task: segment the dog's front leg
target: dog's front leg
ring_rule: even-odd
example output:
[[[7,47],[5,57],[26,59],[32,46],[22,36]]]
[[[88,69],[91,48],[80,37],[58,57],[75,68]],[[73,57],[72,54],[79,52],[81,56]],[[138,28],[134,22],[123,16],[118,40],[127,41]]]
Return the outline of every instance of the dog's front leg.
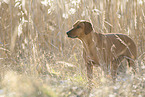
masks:
[[[93,73],[93,66],[92,62],[89,62],[86,64],[87,70],[88,83],[89,86],[88,86],[91,91],[92,85]]]
[[[118,61],[117,60],[113,60],[111,66],[111,74],[114,84],[117,76]]]
[[[87,62],[87,74],[88,80],[92,80],[93,78],[93,73],[92,75],[93,71],[93,65],[90,61],[88,64]]]

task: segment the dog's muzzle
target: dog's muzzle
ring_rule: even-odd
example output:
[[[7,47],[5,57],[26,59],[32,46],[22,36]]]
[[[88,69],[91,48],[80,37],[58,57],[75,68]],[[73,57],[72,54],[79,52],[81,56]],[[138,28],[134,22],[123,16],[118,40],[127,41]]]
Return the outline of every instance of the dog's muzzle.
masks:
[[[77,38],[79,36],[75,36],[71,35],[71,30],[65,33],[69,36],[67,37],[73,38]]]

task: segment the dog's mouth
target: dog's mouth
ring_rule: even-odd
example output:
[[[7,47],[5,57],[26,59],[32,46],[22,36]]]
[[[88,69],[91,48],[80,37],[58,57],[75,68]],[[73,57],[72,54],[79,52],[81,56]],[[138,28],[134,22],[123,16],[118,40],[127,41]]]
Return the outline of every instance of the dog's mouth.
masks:
[[[68,37],[73,38],[77,38],[79,36],[69,36],[68,34]]]
[[[65,33],[69,36],[67,37],[73,38],[77,38],[79,36],[74,36],[70,35],[70,32]]]

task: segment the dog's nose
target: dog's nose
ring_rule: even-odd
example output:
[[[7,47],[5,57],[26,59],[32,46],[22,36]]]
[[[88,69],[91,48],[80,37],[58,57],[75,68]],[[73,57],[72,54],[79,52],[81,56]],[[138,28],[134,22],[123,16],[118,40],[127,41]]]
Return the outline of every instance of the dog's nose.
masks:
[[[70,37],[70,31],[69,31],[65,33],[68,35],[66,36]]]
[[[70,32],[69,30],[67,33],[66,31],[67,36],[70,37],[71,37]]]
[[[67,34],[68,35],[70,31],[69,31],[65,33]]]

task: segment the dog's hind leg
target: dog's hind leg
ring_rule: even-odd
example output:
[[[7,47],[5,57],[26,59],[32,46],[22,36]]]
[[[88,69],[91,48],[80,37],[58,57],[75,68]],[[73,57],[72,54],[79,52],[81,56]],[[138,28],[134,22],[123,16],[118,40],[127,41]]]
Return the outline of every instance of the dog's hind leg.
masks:
[[[119,56],[119,57],[113,60],[111,64],[111,73],[113,81],[115,81],[117,76],[117,73],[119,65],[122,61],[124,58],[123,56]]]
[[[133,67],[132,68],[135,75],[137,72],[135,62],[136,61],[130,58],[126,58],[128,62],[129,67]]]

